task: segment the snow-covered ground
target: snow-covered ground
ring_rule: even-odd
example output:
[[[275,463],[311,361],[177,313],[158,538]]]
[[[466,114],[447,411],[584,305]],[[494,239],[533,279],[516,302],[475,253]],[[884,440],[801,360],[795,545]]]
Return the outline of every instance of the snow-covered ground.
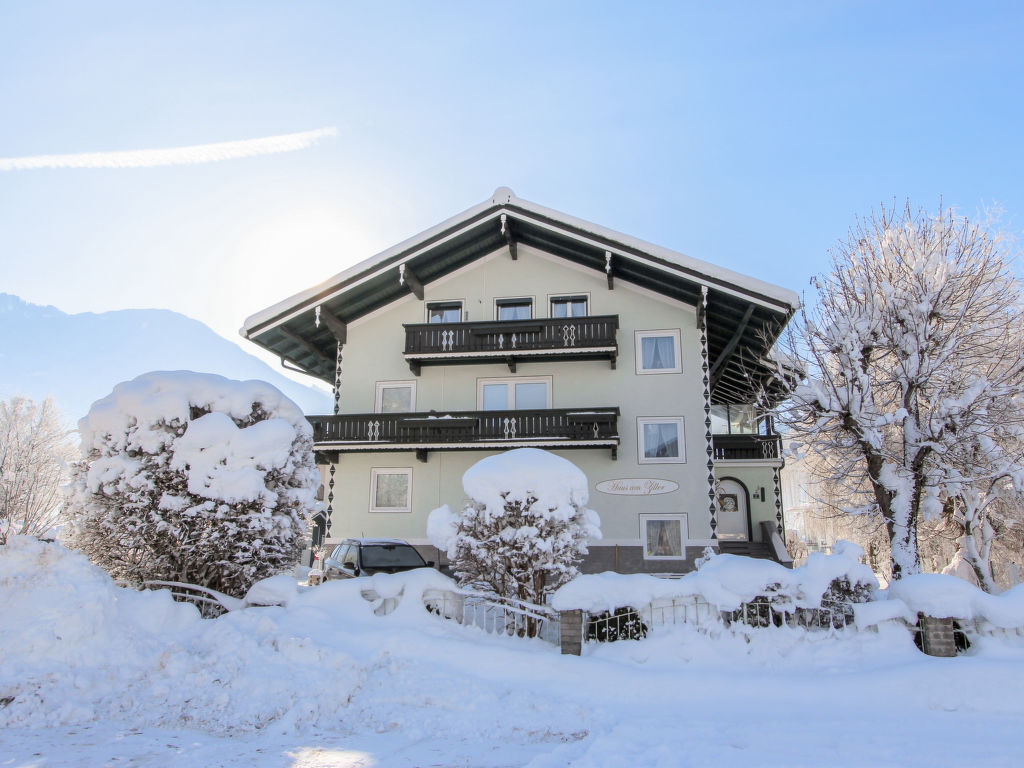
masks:
[[[18,538],[0,553],[0,699],[15,698],[0,710],[0,766],[711,766],[1007,766],[1020,764],[1024,639],[980,639],[967,656],[940,660],[919,654],[905,628],[883,624],[878,632],[813,635],[786,629],[712,637],[684,627],[659,628],[645,641],[586,646],[583,657],[568,657],[543,642],[494,637],[428,615],[415,595],[436,572],[409,577],[397,611],[380,617],[359,594],[360,582],[332,583],[298,594],[286,607],[251,608],[208,621],[163,594],[122,591],[80,557],[53,546]]]

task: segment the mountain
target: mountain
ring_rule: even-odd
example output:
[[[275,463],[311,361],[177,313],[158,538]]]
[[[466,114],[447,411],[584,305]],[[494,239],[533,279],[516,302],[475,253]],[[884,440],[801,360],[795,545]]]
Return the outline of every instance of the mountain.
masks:
[[[11,294],[0,293],[0,400],[19,394],[39,401],[50,394],[64,415],[74,422],[86,414],[94,401],[110,393],[116,384],[152,370],[191,370],[218,374],[235,379],[258,379],[271,383],[299,405],[307,413],[331,413],[330,393],[294,382],[200,322],[166,309],[123,310],[98,313],[67,314],[51,306],[32,305]]]

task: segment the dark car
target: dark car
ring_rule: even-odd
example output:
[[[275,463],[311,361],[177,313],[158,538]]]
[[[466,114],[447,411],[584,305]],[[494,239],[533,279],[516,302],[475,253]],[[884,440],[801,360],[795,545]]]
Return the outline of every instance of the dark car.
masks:
[[[364,576],[376,573],[393,573],[420,568],[433,567],[434,563],[425,561],[416,549],[404,541],[395,539],[383,539],[361,538],[359,539],[347,539],[337,546],[326,559],[323,566],[324,580]]]

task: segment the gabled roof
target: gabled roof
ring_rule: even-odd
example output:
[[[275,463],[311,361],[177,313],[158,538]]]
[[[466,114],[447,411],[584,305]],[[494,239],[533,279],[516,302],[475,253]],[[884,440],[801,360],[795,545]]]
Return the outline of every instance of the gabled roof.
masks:
[[[336,338],[326,322],[317,323],[318,309],[325,317],[347,324],[411,292],[410,284],[426,284],[505,246],[513,250],[521,243],[609,275],[613,281],[626,281],[698,307],[702,304],[702,288],[708,291],[708,323],[711,370],[716,402],[739,402],[748,399],[753,387],[750,376],[761,377],[764,371],[761,361],[800,301],[796,293],[731,271],[517,198],[510,189],[502,187],[489,199],[310,288],[247,318],[240,334],[279,356],[286,363],[333,384]]]

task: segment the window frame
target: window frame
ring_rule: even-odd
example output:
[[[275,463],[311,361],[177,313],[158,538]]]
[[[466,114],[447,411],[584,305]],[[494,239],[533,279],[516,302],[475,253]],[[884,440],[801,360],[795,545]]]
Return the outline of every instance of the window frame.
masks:
[[[411,513],[411,504],[413,492],[413,471],[411,467],[371,467],[369,501],[369,513]],[[398,475],[403,474],[408,477],[406,505],[402,507],[376,507],[377,485],[379,475]]]
[[[519,322],[523,322],[535,319],[536,313],[536,304],[535,297],[531,296],[514,296],[510,297],[496,297],[494,300],[494,321],[512,323]],[[500,320],[500,307],[528,303],[530,308],[530,318],[515,320]]]
[[[636,375],[682,374],[681,337],[680,329],[671,329],[635,330],[634,335],[635,367]],[[643,339],[650,337],[664,337],[669,335],[673,340],[673,349],[675,357],[675,366],[671,368],[647,369],[643,367]]]
[[[574,317],[589,317],[591,314],[591,298],[590,293],[559,293],[557,294],[549,294],[547,297],[549,319],[564,319],[568,320]],[[585,313],[581,316],[556,317],[554,313],[554,303],[561,300],[562,301],[582,300],[585,304]]]
[[[424,311],[424,322],[427,324],[433,324],[440,325],[445,323],[431,323],[430,318],[431,307],[435,307],[447,305],[448,309],[458,304],[459,310],[459,322],[465,321],[466,317],[466,311],[465,307],[466,303],[464,299],[449,299],[447,300],[434,300],[425,302]]]
[[[547,376],[529,376],[482,378],[477,378],[477,411],[485,411],[483,395],[484,386],[490,384],[511,384],[509,391],[510,397],[514,398],[515,383],[546,383],[547,395],[546,409],[552,409],[553,389],[553,376]],[[498,410],[521,410],[513,406]],[[508,396],[505,404],[508,405]]]
[[[643,513],[639,514],[640,539],[643,559],[657,561],[674,561],[685,560],[688,538],[688,515],[684,513],[674,514]],[[647,526],[649,522],[680,521],[680,555],[648,555],[648,549]]]
[[[685,416],[668,416],[666,417],[637,417],[637,455],[639,464],[686,464],[685,437]],[[674,423],[678,425],[677,441],[679,457],[657,457],[651,458],[645,457],[644,426],[648,424],[662,424],[665,423]]]
[[[383,405],[383,390],[389,388],[410,388],[411,392],[410,401],[410,409],[405,413],[411,413],[416,411],[416,380],[387,380],[385,381],[377,381],[375,385],[375,394],[374,413],[384,413],[382,409]],[[389,412],[392,413],[400,413],[400,411]]]

